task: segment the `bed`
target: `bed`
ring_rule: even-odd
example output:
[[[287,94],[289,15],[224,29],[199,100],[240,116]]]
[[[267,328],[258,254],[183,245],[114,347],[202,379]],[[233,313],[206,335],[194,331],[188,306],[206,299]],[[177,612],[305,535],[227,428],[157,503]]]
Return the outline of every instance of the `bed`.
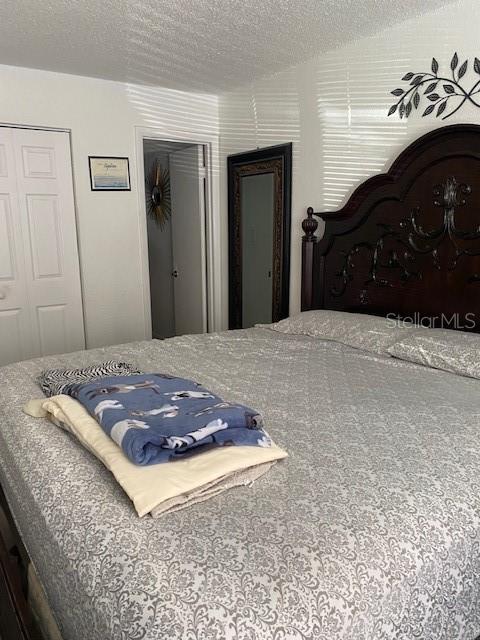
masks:
[[[26,556],[35,567],[64,640],[150,639],[295,640],[473,640],[480,634],[480,380],[403,360],[353,345],[287,330],[266,327],[129,344],[18,363],[0,369],[0,481]],[[454,126],[431,132],[404,152],[389,172],[362,185],[341,212],[321,215],[327,224],[323,241],[315,237],[316,217],[311,208],[303,225],[302,303],[304,310],[322,309],[387,316],[421,314],[422,318],[456,314],[457,321],[479,331],[475,318],[480,306],[479,163],[480,127]],[[105,468],[63,431],[44,420],[35,420],[22,413],[24,402],[40,394],[34,378],[45,367],[90,365],[110,358],[129,362],[146,371],[160,369],[185,377],[193,377],[226,399],[260,408],[273,439],[290,455],[251,487],[232,490],[202,504],[156,519],[139,517]],[[427,237],[411,242],[413,210],[414,227]]]

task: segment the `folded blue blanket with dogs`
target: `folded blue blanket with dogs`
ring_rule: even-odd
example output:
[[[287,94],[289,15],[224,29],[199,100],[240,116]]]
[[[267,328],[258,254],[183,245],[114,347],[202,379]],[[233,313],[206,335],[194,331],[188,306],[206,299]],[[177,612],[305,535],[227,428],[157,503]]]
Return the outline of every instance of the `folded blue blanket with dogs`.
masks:
[[[62,392],[78,400],[111,438],[118,444],[133,463],[143,465],[168,462],[220,446],[271,446],[271,440],[263,429],[262,417],[255,411],[240,404],[226,402],[194,381],[159,373],[105,377],[85,383],[73,383],[64,387]]]

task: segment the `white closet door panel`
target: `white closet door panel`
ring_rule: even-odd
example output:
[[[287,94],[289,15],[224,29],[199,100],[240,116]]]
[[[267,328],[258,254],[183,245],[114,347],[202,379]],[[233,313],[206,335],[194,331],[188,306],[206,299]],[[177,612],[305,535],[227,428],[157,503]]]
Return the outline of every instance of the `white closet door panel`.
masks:
[[[21,230],[12,129],[0,128],[0,366],[31,357],[33,348],[32,333],[26,284],[24,258],[24,241]]]
[[[23,176],[26,178],[49,178],[53,179],[57,178],[56,167],[55,150],[54,146],[33,146],[22,143]],[[45,133],[49,136],[49,132],[39,132]]]
[[[67,328],[67,320],[66,305],[52,305],[48,306],[37,306],[37,314],[39,330],[41,351],[43,355],[50,355],[58,353],[58,349],[64,352],[69,351],[69,342]]]
[[[18,169],[17,179],[24,246],[27,288],[30,301],[30,309],[35,355],[43,355],[83,349],[85,345],[74,204],[69,139],[67,133],[16,129],[13,134],[16,162]]]
[[[40,194],[28,194],[26,200],[31,256],[34,279],[60,277],[64,275],[63,268],[61,226],[58,202],[58,197],[54,195]]]
[[[6,146],[7,142],[6,139],[0,136],[0,178],[8,178],[8,172],[7,155]]]
[[[19,360],[23,357],[28,357],[28,352],[24,353],[23,338],[24,332],[23,313],[22,309],[16,308],[4,309],[0,309],[0,366],[2,366]]]
[[[4,280],[13,281],[15,277],[15,255],[14,257],[15,248],[13,236],[13,225],[12,210],[10,202],[10,195],[5,193],[0,193],[0,236],[2,244],[0,252],[0,280]]]

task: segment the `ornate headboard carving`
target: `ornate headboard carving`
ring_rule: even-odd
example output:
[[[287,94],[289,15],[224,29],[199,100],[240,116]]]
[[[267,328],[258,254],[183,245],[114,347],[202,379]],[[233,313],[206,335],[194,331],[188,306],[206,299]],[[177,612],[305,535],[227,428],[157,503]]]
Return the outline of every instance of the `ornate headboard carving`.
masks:
[[[461,328],[480,331],[480,125],[454,125],[435,130],[420,138],[403,151],[386,174],[374,176],[359,186],[342,209],[332,213],[316,213],[310,207],[302,225],[305,234],[302,241],[302,310],[321,308],[386,315],[393,314],[403,317],[418,314],[417,318],[431,318],[434,325],[439,326],[439,317],[452,318],[450,328]],[[315,235],[318,224],[316,216],[325,221],[325,233],[321,240]]]

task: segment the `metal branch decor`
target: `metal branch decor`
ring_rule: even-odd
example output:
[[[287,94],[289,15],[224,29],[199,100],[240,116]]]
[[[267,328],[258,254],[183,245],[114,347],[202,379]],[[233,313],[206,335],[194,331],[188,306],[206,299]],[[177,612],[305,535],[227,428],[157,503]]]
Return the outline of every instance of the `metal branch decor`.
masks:
[[[159,162],[155,161],[145,181],[146,185],[147,215],[151,218],[162,228],[171,216],[171,205],[170,178],[168,168],[163,168]]]
[[[460,83],[461,79],[465,76],[468,68],[468,59],[459,66],[459,57],[455,51],[450,64],[451,78],[445,77],[440,74],[438,61],[433,57],[431,65],[431,72],[409,72],[402,77],[402,81],[409,82],[409,86],[405,89],[399,88],[394,89],[391,94],[398,97],[398,101],[389,108],[388,117],[398,111],[400,118],[408,118],[413,112],[419,108],[421,101],[424,97],[430,102],[421,115],[428,116],[436,110],[435,116],[443,120],[450,117],[462,107],[466,101],[480,108],[480,103],[473,97],[480,93],[480,79],[475,82],[469,90],[465,89]],[[473,65],[474,72],[480,76],[480,60],[475,57]]]

